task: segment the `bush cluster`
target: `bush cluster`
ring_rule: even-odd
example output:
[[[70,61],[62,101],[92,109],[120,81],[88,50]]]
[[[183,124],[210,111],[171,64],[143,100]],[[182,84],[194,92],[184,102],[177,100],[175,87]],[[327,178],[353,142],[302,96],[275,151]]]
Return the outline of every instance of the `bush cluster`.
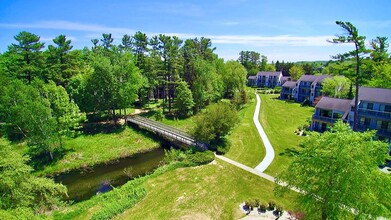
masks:
[[[198,151],[194,149],[191,149],[187,151],[183,151],[174,149],[170,149],[170,150],[165,151],[165,161],[166,163],[181,162],[187,165],[188,166],[196,166],[206,164],[212,162],[214,159],[214,153],[211,151]]]
[[[252,211],[255,208],[257,208],[259,213],[260,212],[263,213],[267,211],[267,210],[272,211],[273,211],[274,215],[278,216],[278,217],[282,215],[283,213],[283,208],[281,205],[277,205],[273,200],[271,200],[267,203],[260,202],[260,200],[256,199],[250,199],[246,201],[245,200],[244,209],[248,211]]]

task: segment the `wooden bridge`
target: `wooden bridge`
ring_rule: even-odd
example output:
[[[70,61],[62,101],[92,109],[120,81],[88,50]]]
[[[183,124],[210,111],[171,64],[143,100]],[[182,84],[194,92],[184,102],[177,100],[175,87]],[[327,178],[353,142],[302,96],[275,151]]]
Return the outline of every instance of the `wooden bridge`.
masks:
[[[138,116],[131,116],[127,118],[128,123],[134,124],[137,125],[141,128],[151,131],[161,136],[170,141],[174,141],[173,140],[186,145],[189,146],[194,146],[198,147],[203,150],[207,150],[208,149],[208,145],[204,143],[198,141],[188,134],[180,130],[175,128],[156,121],[144,117]]]

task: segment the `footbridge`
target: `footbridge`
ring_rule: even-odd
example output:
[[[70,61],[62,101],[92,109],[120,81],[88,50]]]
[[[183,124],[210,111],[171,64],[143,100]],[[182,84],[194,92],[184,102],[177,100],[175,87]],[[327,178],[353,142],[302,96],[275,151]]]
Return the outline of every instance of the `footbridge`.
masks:
[[[134,124],[140,127],[141,128],[151,131],[171,141],[173,140],[179,142],[188,146],[195,146],[200,148],[204,150],[208,149],[208,145],[199,141],[195,140],[193,137],[186,133],[178,129],[164,124],[144,117],[139,116],[135,115],[137,116],[131,116],[127,118],[128,123]]]

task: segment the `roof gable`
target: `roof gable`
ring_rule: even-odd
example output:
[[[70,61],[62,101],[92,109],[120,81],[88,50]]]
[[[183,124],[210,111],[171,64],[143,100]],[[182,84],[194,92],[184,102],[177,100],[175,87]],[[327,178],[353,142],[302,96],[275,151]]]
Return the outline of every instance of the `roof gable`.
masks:
[[[282,72],[261,72],[263,71],[259,72],[258,71],[257,76],[282,76]]]
[[[376,88],[364,87],[360,87],[359,90],[359,97],[358,95],[359,101],[365,101],[379,103],[391,104],[391,89]],[[355,98],[351,101],[351,105],[354,106]]]
[[[327,97],[322,97],[319,101],[315,107],[316,108],[322,109],[335,110],[345,112],[345,113],[350,111],[350,106],[351,100],[347,99],[342,99]]]

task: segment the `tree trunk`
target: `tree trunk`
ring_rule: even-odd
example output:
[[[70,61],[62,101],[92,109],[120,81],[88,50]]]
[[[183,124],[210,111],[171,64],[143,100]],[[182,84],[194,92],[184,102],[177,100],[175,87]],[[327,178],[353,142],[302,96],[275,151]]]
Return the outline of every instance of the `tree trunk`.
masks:
[[[126,108],[124,108],[124,113],[125,123],[125,127],[127,124],[127,119]]]
[[[359,119],[358,114],[358,110],[359,92],[359,64],[360,66],[359,58],[359,54],[358,47],[357,43],[355,44],[356,48],[356,80],[355,85],[356,89],[355,94],[355,101],[354,118],[353,127],[353,131],[357,131],[358,127],[358,123]]]
[[[117,125],[117,118],[115,112],[115,108],[112,109],[113,113],[114,124]]]
[[[325,211],[323,210],[322,209],[321,219],[323,220],[327,220],[327,215]]]
[[[53,152],[49,151],[49,154],[50,156],[52,162],[54,158],[52,153]]]

